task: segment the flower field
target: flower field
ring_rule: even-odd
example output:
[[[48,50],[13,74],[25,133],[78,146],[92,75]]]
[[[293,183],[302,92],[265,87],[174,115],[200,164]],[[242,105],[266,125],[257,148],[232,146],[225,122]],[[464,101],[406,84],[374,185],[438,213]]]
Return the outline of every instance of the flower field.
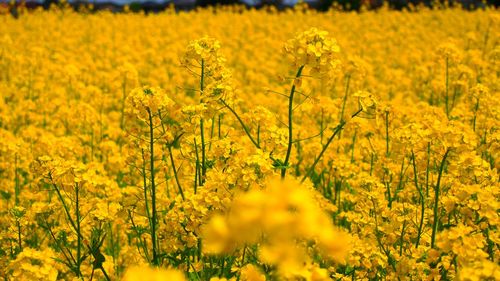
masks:
[[[156,14],[95,12],[75,12],[69,9],[21,11],[18,19],[6,14],[0,16],[0,278],[7,280],[123,280],[127,281],[228,280],[500,280],[500,176],[500,13],[493,8],[471,11],[454,8],[414,8],[404,11],[379,10],[356,12],[331,11],[322,13],[300,6],[285,11],[222,7],[183,12],[169,10]]]

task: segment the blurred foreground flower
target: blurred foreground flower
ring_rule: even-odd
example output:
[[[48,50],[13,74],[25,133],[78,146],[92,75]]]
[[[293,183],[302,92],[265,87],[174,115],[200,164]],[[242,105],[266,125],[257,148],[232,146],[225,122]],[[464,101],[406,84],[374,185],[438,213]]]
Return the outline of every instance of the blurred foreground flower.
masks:
[[[139,266],[131,268],[127,270],[124,276],[123,281],[182,281],[186,280],[182,272],[175,270],[171,269],[167,269],[151,268],[147,265]]]
[[[301,277],[305,278],[319,269],[309,256],[320,255],[332,262],[340,262],[344,260],[349,247],[349,239],[348,235],[335,228],[329,216],[323,211],[314,191],[308,187],[290,179],[283,181],[274,178],[268,183],[266,188],[262,190],[255,190],[242,194],[233,201],[227,214],[214,216],[204,229],[204,252],[215,254],[229,253],[240,247],[253,244],[260,244],[259,259],[263,262],[277,267],[279,275],[283,277]],[[308,252],[307,245],[313,245],[312,251]]]

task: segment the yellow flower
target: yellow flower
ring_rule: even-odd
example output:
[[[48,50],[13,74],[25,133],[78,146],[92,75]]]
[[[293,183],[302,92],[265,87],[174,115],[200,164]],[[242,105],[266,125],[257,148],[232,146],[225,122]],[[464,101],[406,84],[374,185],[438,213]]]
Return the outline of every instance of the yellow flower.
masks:
[[[337,54],[341,51],[337,44],[336,40],[328,37],[328,32],[316,29],[317,28],[312,28],[301,33],[297,34],[295,38],[289,40],[284,47],[284,52],[291,57],[293,65],[297,67],[306,65],[312,68],[313,71],[322,73],[330,71],[333,68],[338,64]]]
[[[240,280],[245,281],[265,281],[266,279],[265,275],[258,270],[255,266],[251,264],[246,264],[240,271]]]
[[[160,88],[156,87],[143,86],[139,88],[134,89],[128,96],[126,102],[127,103],[126,110],[129,114],[137,115],[137,118],[144,120],[148,120],[149,115],[155,115],[159,112],[165,111],[172,110],[174,106],[174,102],[169,98],[164,90]]]
[[[171,269],[167,269],[151,268],[148,266],[137,266],[130,268],[126,271],[122,280],[125,281],[163,281],[167,280],[178,281],[182,281],[186,280],[184,274],[176,270]]]

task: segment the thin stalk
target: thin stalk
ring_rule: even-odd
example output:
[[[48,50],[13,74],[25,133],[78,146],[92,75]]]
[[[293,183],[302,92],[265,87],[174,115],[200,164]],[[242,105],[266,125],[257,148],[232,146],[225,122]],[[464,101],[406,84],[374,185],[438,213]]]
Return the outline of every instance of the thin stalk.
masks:
[[[242,256],[241,258],[241,262],[243,265],[245,261],[246,249],[247,251],[247,246],[245,243],[245,247],[244,245]]]
[[[194,143],[196,160],[195,169],[194,189],[194,191],[195,195],[197,191],[198,182],[200,179],[199,173],[200,169],[200,164],[198,152],[198,147],[196,142],[196,138],[194,138]]]
[[[203,117],[200,117],[200,125],[201,145],[201,152],[202,156],[201,165],[201,184],[199,185],[203,185],[205,181],[206,171],[207,170],[206,163],[206,150],[205,146],[204,129],[204,122]],[[203,96],[204,86],[204,75],[205,63],[203,59],[201,61],[201,70],[200,87],[200,91]]]
[[[435,237],[437,232],[438,222],[438,210],[439,196],[441,180],[447,156],[448,156],[450,149],[448,148],[445,153],[442,160],[440,165],[438,177],[437,182],[435,189],[434,211],[433,214],[433,225],[431,239],[431,248],[435,248]]]
[[[374,163],[374,157],[375,157],[373,152],[371,153],[370,164],[370,175],[371,177],[373,173]]]
[[[257,128],[257,144],[260,145],[260,123]]]
[[[66,214],[68,220],[70,224],[77,233],[77,237],[78,235],[82,241],[85,241],[85,239],[81,233],[77,231],[77,228],[75,223],[73,219],[70,214],[69,209],[59,189],[55,183],[54,183],[52,175],[49,172],[49,178],[51,181],[52,185],[56,191],[56,192]],[[96,260],[100,258],[92,249],[89,245],[86,245],[88,249],[88,250]],[[106,270],[104,269],[102,265],[99,268],[103,274],[107,281],[111,280],[107,274]]]
[[[14,164],[15,172],[15,203],[16,207],[20,202],[19,198],[20,192],[20,183],[18,171],[18,155],[16,152],[15,157],[15,166]]]
[[[149,202],[147,193],[148,185],[147,187],[146,168],[146,163],[144,149],[141,150],[142,156],[142,162],[143,160],[142,169],[143,183],[144,199],[146,214],[148,221],[150,229],[151,231],[152,227],[152,223],[151,214],[148,201]]]
[[[425,208],[425,204],[424,195],[421,188],[418,183],[418,175],[417,171],[415,155],[413,151],[412,149],[412,156],[411,154],[413,167],[414,175],[414,180],[415,186],[419,194],[420,203],[421,209],[420,220],[417,235],[416,248],[418,248],[420,241],[421,236],[423,227],[424,216]]]
[[[18,172],[18,156],[16,152],[15,157],[15,166],[14,164],[15,172],[15,206],[18,206],[20,202],[19,198],[20,192],[20,184]],[[17,221],[18,242],[19,252],[22,252],[23,248],[22,246],[21,229],[21,225],[19,219]]]
[[[357,130],[354,134],[352,142],[351,151],[351,163],[354,163],[355,162],[354,158],[355,146],[357,134]]]
[[[390,210],[392,207],[392,200],[393,200],[391,196],[390,182],[389,184],[389,182],[385,182],[386,187],[387,191],[388,201],[388,206]],[[391,180],[392,182],[392,178],[391,176]]]
[[[404,237],[406,225],[406,220],[404,220],[401,233],[400,237],[400,241],[399,256],[402,256],[403,255],[403,251]]]
[[[91,136],[91,143],[90,145],[91,147],[90,162],[93,162],[94,158],[93,160],[94,152],[94,132],[92,129]]]
[[[79,205],[79,189],[78,184],[75,184],[75,210],[77,233],[81,233],[81,223]],[[80,236],[77,236],[77,255],[76,257],[77,263],[76,262],[77,270],[79,273],[82,261],[82,252],[81,254],[82,246],[82,241]]]
[[[339,119],[340,119],[341,123],[344,119],[345,108],[346,106],[347,101],[350,85],[350,83],[351,75],[347,75],[346,77],[345,90],[344,96],[343,98],[342,107]],[[339,140],[341,137],[341,132],[339,132]]]
[[[205,181],[206,171],[207,170],[206,163],[206,148],[204,136],[204,120],[202,119],[200,119],[200,125],[201,145],[201,185],[200,183],[201,187],[203,185]]]
[[[62,204],[66,214],[71,226],[73,227],[76,232],[78,228],[76,226],[70,214],[69,209],[59,189],[55,183],[54,184],[53,179],[51,175],[49,173],[49,179],[50,179],[58,197]],[[78,231],[77,235],[81,235]]]
[[[172,149],[170,145],[167,146],[169,153],[171,162],[173,171],[174,171],[174,175],[178,188],[180,194],[183,200],[185,200],[184,194],[179,180],[178,175],[175,164],[173,156]]]
[[[391,205],[393,201],[397,198],[398,193],[403,189],[406,183],[406,181],[403,181],[404,175],[406,174],[406,170],[409,168],[409,164],[406,168],[404,165],[405,161],[405,158],[403,158],[400,171],[398,184],[394,193],[393,199],[392,198]]]
[[[19,252],[22,252],[23,250],[22,244],[21,231],[21,225],[18,219],[17,223],[17,227],[18,241]]]
[[[476,102],[474,110],[473,125],[473,129],[474,133],[476,131],[476,127],[477,113],[479,106],[479,97]]]
[[[325,145],[323,147],[321,151],[314,161],[313,164],[308,170],[301,180],[301,182],[304,182],[306,178],[310,176],[314,170],[316,166],[331,143],[338,133],[342,130],[346,123],[346,121],[342,120],[340,124],[336,127],[333,133],[327,141]],[[356,117],[362,110],[363,109],[360,109],[352,115],[352,118]]]
[[[52,238],[56,244],[57,248],[61,251],[66,260],[65,264],[70,267],[70,270],[74,272],[77,276],[81,276],[81,272],[77,272],[76,270],[76,266],[72,265],[77,263],[76,262],[76,261],[71,253],[72,252],[65,247],[62,247],[61,243],[59,241],[55,236],[51,228],[45,220],[45,222],[46,226],[45,226],[49,233]],[[65,252],[68,251],[68,253]]]
[[[286,174],[286,169],[288,168],[288,164],[290,159],[293,142],[293,100],[296,88],[296,86],[294,82],[293,84],[290,93],[289,97],[288,116],[288,143],[287,150],[285,158],[283,162],[283,166],[281,172],[281,178],[284,179]],[[301,76],[304,66],[305,65],[301,65],[298,70],[295,78],[297,79]]]
[[[210,141],[208,150],[211,151],[211,149],[213,141],[214,132],[215,126],[215,115],[214,117],[213,115],[211,124]]]
[[[149,260],[149,253],[146,246],[146,243],[143,242],[142,237],[142,236],[137,229],[137,227],[134,221],[130,210],[128,210],[128,216],[133,228],[135,231],[139,241],[137,244],[138,251],[140,252],[139,247],[141,247],[142,248],[146,259]]]
[[[218,139],[221,139],[221,114],[219,114],[218,117]]]
[[[224,273],[225,259],[226,258],[222,257],[221,262],[220,272],[219,277],[222,277]]]
[[[453,110],[455,106],[456,100],[459,95],[460,91],[455,87],[453,91],[452,101],[451,102],[451,106],[450,110]]]
[[[429,184],[430,166],[430,141],[427,146],[427,156],[426,173],[426,198],[430,197],[429,196]]]
[[[151,192],[151,196],[152,216],[151,214],[152,220],[151,234],[152,244],[152,248],[153,258],[152,262],[155,266],[159,265],[157,246],[156,235],[156,226],[157,222],[156,205],[156,189],[155,178],[154,155],[154,136],[153,117],[150,110],[148,108],[149,125],[150,141],[149,139],[150,151],[150,160]]]
[[[386,156],[388,157],[390,155],[390,151],[389,142],[390,142],[389,135],[389,121],[388,119],[389,115],[389,111],[385,111],[385,120],[386,138]]]
[[[341,199],[341,195],[342,185],[343,179],[337,180],[336,179],[334,180],[335,184],[335,198],[334,203],[338,205],[339,211],[340,209]]]
[[[388,248],[384,247],[383,242],[382,244],[381,238],[382,234],[379,229],[378,222],[376,206],[374,199],[372,199],[372,201],[374,208],[374,212],[376,241],[377,241],[378,245],[382,251],[383,251],[387,258],[389,264],[390,264],[394,271],[397,271],[394,257],[393,257]],[[400,279],[398,276],[398,280]]]
[[[322,107],[321,111],[321,115],[320,128],[320,143],[322,146],[323,142],[323,137],[324,133],[323,135],[324,118],[324,110]]]
[[[258,148],[260,149],[260,146],[258,142],[252,137],[248,128],[240,117],[235,111],[235,110],[228,105],[225,101],[221,99],[221,103],[228,109],[230,110],[237,119],[244,130],[244,131],[249,138],[252,143]]]

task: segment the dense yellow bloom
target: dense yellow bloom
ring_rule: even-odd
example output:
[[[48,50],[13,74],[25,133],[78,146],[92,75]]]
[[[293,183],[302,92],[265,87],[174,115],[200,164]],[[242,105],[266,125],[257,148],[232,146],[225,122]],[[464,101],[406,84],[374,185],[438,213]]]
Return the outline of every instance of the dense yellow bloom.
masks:
[[[30,248],[26,248],[20,253],[14,261],[12,261],[7,270],[10,272],[10,276],[16,280],[28,281],[29,280],[58,280],[58,268],[55,261],[51,258],[54,254],[49,248],[44,251],[39,251]]]
[[[63,3],[48,10],[21,10],[17,19],[0,13],[0,227],[0,279],[11,280],[480,280],[500,280],[500,184],[500,79],[500,17],[496,7],[468,11],[453,7],[428,8],[414,5],[407,11],[390,11],[386,6],[376,11],[346,12],[336,9],[321,13],[302,5],[281,11],[271,8],[260,10],[224,6],[184,12],[171,9],[158,13],[113,13],[85,8],[77,13]]]
[[[220,46],[220,42],[214,38],[204,37],[204,38],[197,40],[192,41],[187,47],[184,59],[186,64],[190,64],[190,60],[194,60],[200,62],[203,60],[208,64],[214,64],[219,62],[222,58],[219,53]]]
[[[297,35],[295,38],[288,40],[284,47],[284,51],[291,56],[293,65],[297,67],[305,65],[311,67],[313,72],[326,72],[337,66],[339,62],[336,55],[341,51],[335,39],[328,37],[328,32],[316,29],[317,28],[312,28]]]
[[[172,110],[174,106],[174,102],[168,97],[164,90],[159,88],[153,87],[144,86],[139,88],[134,89],[128,96],[126,102],[127,104],[126,109],[128,113],[136,115],[140,119],[145,120],[145,121],[149,119],[148,115],[154,115],[160,112]]]
[[[300,244],[309,242],[313,242],[326,259],[342,261],[347,253],[349,242],[348,236],[333,227],[331,221],[315,200],[314,192],[292,180],[283,181],[273,180],[267,183],[266,189],[251,191],[236,197],[231,203],[229,214],[214,216],[204,230],[205,246],[204,250],[209,253],[218,253],[231,252],[246,245],[259,243],[262,248],[260,256],[264,263],[276,265],[283,276],[304,276],[309,269],[304,268],[304,264],[307,260],[305,251]],[[300,241],[299,245],[295,245]]]
[[[181,272],[171,269],[154,269],[147,266],[139,266],[137,267],[133,267],[127,270],[122,280],[125,281],[165,281],[169,280],[174,281],[182,281],[187,280]]]

